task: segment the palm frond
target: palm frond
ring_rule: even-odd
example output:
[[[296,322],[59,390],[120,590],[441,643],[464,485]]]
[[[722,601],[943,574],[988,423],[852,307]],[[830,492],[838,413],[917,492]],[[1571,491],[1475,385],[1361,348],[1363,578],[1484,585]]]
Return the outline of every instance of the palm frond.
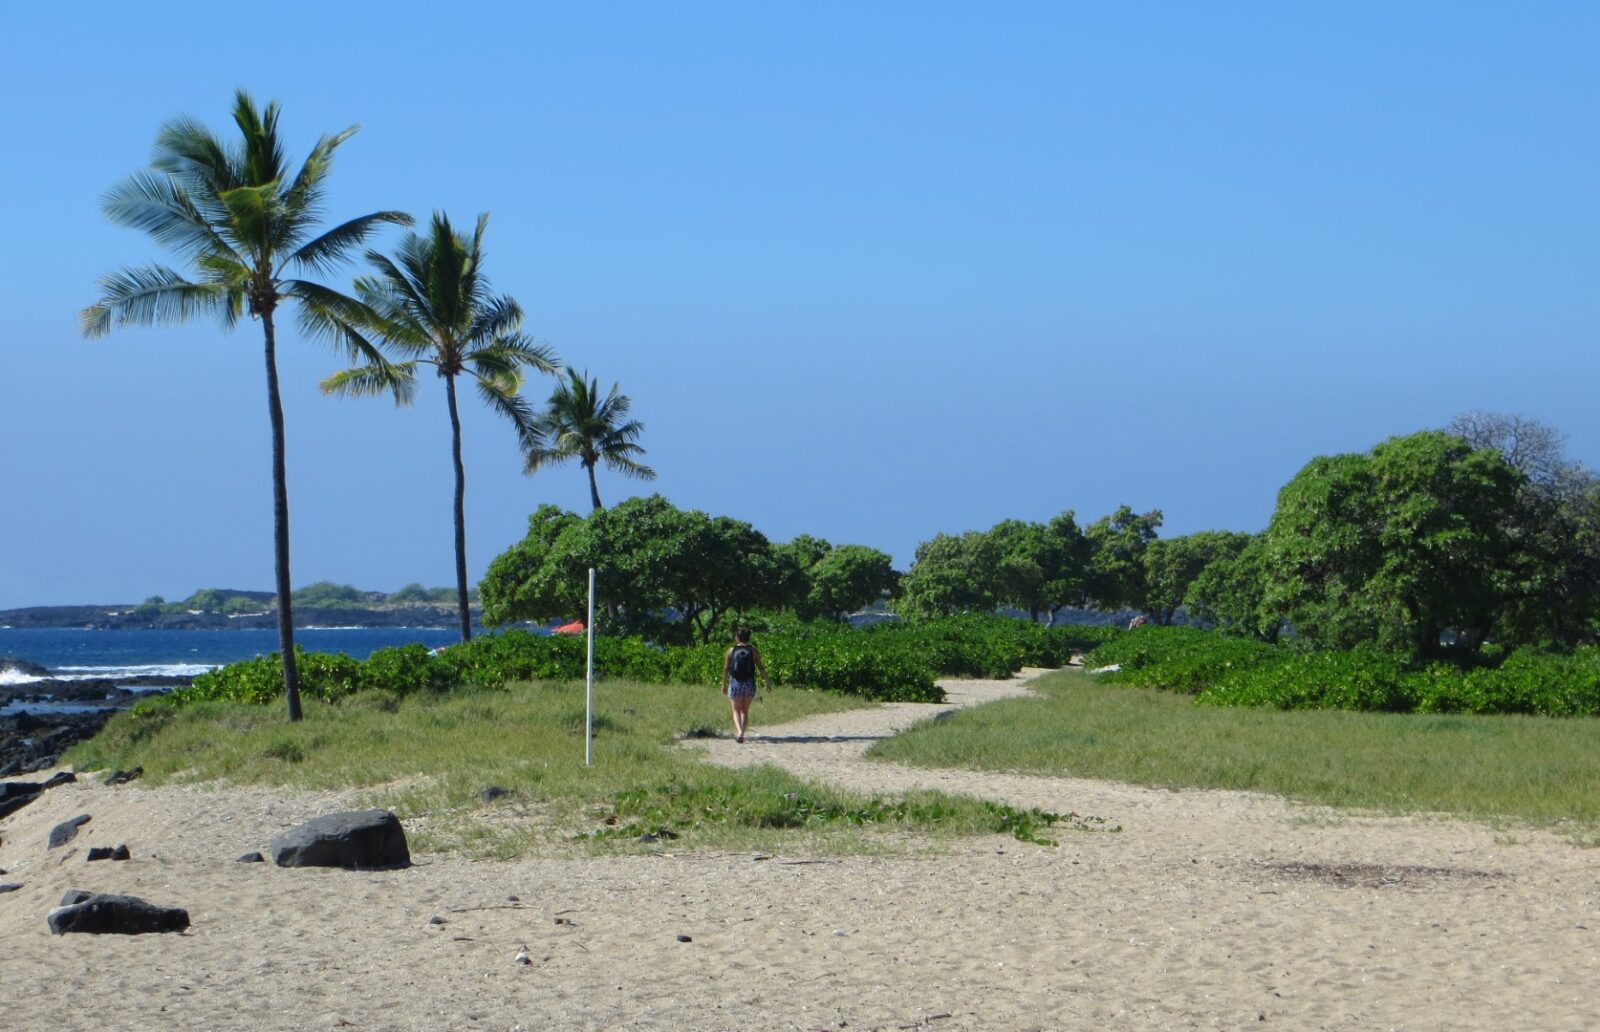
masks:
[[[622,474],[636,479],[647,480],[653,480],[658,476],[652,468],[634,460],[629,456],[612,451],[608,451],[601,454],[601,459],[608,468]]]
[[[377,363],[342,370],[320,381],[319,386],[324,394],[361,397],[388,393],[393,396],[397,407],[409,405],[414,400],[417,386],[414,362],[388,363],[379,354]]]
[[[200,314],[227,313],[229,306],[228,290],[217,284],[191,282],[172,269],[158,265],[126,268],[99,278],[102,298],[80,313],[80,328],[86,337],[94,338],[102,336],[115,326],[139,325],[146,326],[174,325]]]
[[[179,186],[189,194],[208,222],[217,223],[221,210],[215,199],[219,194],[240,184],[238,162],[225,146],[203,125],[189,118],[178,118],[165,123],[158,132],[152,159],[152,167],[175,178]]]
[[[379,211],[350,220],[324,233],[303,245],[285,259],[285,267],[290,265],[326,274],[346,262],[376,229],[383,225],[410,225],[414,220],[409,214],[396,211]]]
[[[209,252],[232,253],[232,249],[206,220],[172,176],[145,171],[136,173],[107,192],[102,200],[102,210],[112,222],[149,233],[158,243],[190,258]]]
[[[526,400],[517,394],[515,389],[497,381],[474,378],[474,384],[480,397],[490,408],[511,421],[525,447],[539,439],[536,414]]]

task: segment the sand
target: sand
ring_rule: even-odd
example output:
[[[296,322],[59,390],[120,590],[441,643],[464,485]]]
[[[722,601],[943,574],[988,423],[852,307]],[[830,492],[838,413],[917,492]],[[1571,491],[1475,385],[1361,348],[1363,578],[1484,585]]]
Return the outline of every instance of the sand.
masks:
[[[874,792],[923,786],[1113,819],[1121,832],[1063,833],[1055,849],[994,836],[898,855],[830,859],[675,851],[613,859],[474,862],[427,854],[399,872],[305,871],[233,862],[281,829],[354,800],[233,788],[67,785],[0,823],[0,880],[25,886],[0,898],[0,1025],[10,1029],[1241,1029],[1596,1029],[1600,1020],[1600,855],[1551,834],[1442,819],[1356,816],[1244,793],[1154,790],[1081,779],[901,769],[860,759],[870,741],[951,707],[900,704],[765,729],[757,704],[749,743],[695,742],[713,763],[769,763]],[[68,887],[127,893],[189,909],[194,925],[185,935],[51,937],[44,916]],[[955,706],[1027,690],[1022,682],[943,681]],[[49,828],[81,812],[93,818],[71,845],[46,852]],[[85,863],[86,848],[125,842],[132,861]]]

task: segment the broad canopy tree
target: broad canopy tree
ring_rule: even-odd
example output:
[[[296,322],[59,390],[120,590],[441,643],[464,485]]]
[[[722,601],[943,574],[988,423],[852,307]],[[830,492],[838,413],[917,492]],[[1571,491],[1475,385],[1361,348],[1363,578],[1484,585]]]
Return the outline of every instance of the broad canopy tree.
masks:
[[[792,604],[804,584],[797,577],[798,568],[747,522],[676,508],[660,496],[630,499],[612,508],[593,511],[586,519],[547,504],[530,517],[528,536],[492,562],[480,588],[486,622],[498,624],[520,620],[544,621],[582,612],[586,601],[586,568],[595,566],[598,596],[614,611],[622,628],[663,630],[661,613],[671,610],[697,641],[710,642],[729,613],[758,608],[781,608]]]
[[[1517,549],[1516,530],[1525,477],[1493,449],[1473,449],[1464,439],[1445,433],[1429,431],[1383,441],[1369,453],[1316,458],[1283,488],[1266,535],[1266,607],[1281,614],[1297,634],[1323,645],[1342,647],[1373,641],[1426,661],[1441,654],[1443,631],[1454,630],[1459,640],[1473,649],[1487,637],[1504,608]]]
[[[272,458],[275,575],[280,653],[289,720],[302,718],[292,618],[284,421],[276,365],[276,313],[285,303],[296,306],[303,317],[349,309],[353,300],[305,276],[327,274],[356,253],[374,231],[388,224],[411,224],[411,217],[398,211],[377,211],[317,232],[333,155],[357,128],[321,137],[297,172],[289,166],[278,127],[279,107],[275,102],[262,109],[242,90],[236,94],[232,116],[240,138],[231,145],[191,118],[174,119],[159,130],[149,171],[136,173],[105,195],[103,209],[110,221],[143,231],[193,266],[193,278],[161,264],[119,270],[100,278],[101,298],[79,315],[83,333],[94,339],[119,326],[165,326],[211,315],[230,329],[245,315],[262,323]]]

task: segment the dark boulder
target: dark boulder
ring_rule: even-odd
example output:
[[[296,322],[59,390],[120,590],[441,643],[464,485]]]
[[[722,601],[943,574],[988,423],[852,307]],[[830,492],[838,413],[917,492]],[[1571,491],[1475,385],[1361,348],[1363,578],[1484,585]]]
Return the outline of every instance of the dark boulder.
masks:
[[[90,816],[85,814],[73,818],[57,825],[50,831],[47,848],[53,849],[69,843],[77,834],[80,827],[91,820]]]
[[[70,772],[59,772],[43,782],[8,782],[0,783],[0,818],[7,816],[38,798],[45,790],[76,781],[76,776]]]
[[[189,927],[190,921],[187,911],[180,908],[157,906],[137,897],[111,894],[96,894],[81,902],[56,908],[49,913],[47,920],[52,933],[138,934],[182,931]]]
[[[19,883],[5,883],[0,885],[0,894],[3,894],[20,890],[23,886]]]
[[[260,851],[254,851],[238,857],[236,862],[243,863],[260,863],[265,862],[265,857]]]
[[[404,832],[397,817],[393,813],[380,809],[330,814],[319,817],[276,836],[269,847],[274,861],[279,867],[336,867],[350,869],[391,869],[409,867],[410,859]]]

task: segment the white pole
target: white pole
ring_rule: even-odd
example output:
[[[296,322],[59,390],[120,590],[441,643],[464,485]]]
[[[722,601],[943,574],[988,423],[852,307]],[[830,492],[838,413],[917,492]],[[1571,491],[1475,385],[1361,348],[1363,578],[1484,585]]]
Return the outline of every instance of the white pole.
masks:
[[[595,632],[594,628],[595,608],[595,570],[591,566],[588,571],[588,611],[586,625],[587,640],[586,687],[585,766],[592,766],[593,691],[594,683],[594,644]]]

